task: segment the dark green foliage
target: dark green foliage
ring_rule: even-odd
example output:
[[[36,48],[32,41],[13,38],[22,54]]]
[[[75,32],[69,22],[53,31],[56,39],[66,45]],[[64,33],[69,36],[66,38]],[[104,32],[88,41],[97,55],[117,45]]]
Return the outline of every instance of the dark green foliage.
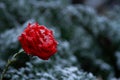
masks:
[[[115,7],[114,9],[110,11],[111,10],[106,11],[104,15],[98,15],[96,11],[93,9],[87,6],[81,5],[72,5],[69,0],[12,0],[4,1],[6,0],[1,0],[0,3],[0,38],[0,52],[1,62],[4,62],[4,60],[8,59],[8,57],[12,55],[20,49],[20,45],[18,43],[17,37],[23,30],[26,26],[28,22],[37,22],[50,28],[53,30],[56,38],[59,42],[58,49],[58,53],[55,54],[51,59],[47,61],[43,61],[37,58],[36,57],[29,60],[29,58],[25,55],[24,54],[19,57],[24,57],[25,59],[23,63],[21,63],[19,58],[17,62],[22,64],[19,65],[13,64],[9,70],[6,75],[6,78],[13,80],[25,79],[30,80],[30,79],[53,80],[68,80],[66,79],[73,80],[95,80],[91,73],[85,73],[87,72],[91,72],[97,77],[99,77],[105,80],[112,80],[113,78],[117,78],[116,79],[120,77],[120,62],[120,57],[118,57],[120,54],[120,20],[120,16],[118,15],[120,8],[119,6]],[[3,66],[0,66],[2,72],[2,70]],[[71,74],[69,73],[67,72],[71,72]],[[13,76],[15,77],[10,77]]]

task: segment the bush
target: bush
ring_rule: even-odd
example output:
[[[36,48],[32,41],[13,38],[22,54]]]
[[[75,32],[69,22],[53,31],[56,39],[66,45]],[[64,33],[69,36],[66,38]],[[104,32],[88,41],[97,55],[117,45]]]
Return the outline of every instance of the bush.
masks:
[[[100,15],[93,9],[87,6],[78,4],[79,5],[74,5],[70,4],[70,0],[26,0],[28,1],[22,0],[8,0],[10,1],[1,0],[0,3],[0,15],[5,15],[0,18],[1,22],[0,23],[0,27],[1,25],[0,32],[0,54],[1,62],[0,66],[1,70],[0,71],[2,71],[4,65],[6,60],[21,48],[18,42],[17,37],[23,30],[28,22],[39,22],[39,23],[48,27],[53,30],[56,38],[59,42],[58,49],[58,53],[54,55],[51,59],[47,61],[43,61],[35,57],[34,56],[31,60],[30,58],[24,54],[20,56],[25,58],[24,59],[18,58],[17,62],[14,63],[10,68],[5,76],[5,78],[13,80],[35,79],[48,80],[57,80],[55,79],[62,80],[60,79],[65,80],[67,79],[72,80],[93,80],[97,79],[91,74],[93,73],[97,78],[99,77],[104,79],[111,80],[115,78],[119,78],[120,66],[119,59],[120,59],[119,55],[120,49],[119,43],[120,45],[120,35],[119,31],[120,19],[118,14],[119,12],[119,6],[116,7],[112,10],[110,10],[106,11],[104,15]],[[88,72],[93,72],[91,73]]]

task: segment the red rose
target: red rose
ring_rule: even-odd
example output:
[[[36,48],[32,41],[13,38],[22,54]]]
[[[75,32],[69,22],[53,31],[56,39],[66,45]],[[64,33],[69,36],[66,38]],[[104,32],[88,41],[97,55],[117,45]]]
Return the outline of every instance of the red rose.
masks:
[[[18,38],[22,46],[22,47],[26,53],[32,55],[37,56],[42,59],[44,60],[48,60],[50,56],[51,57],[54,53],[55,54],[57,50],[57,41],[54,39],[53,32],[45,27],[45,26],[37,24],[39,23],[34,23],[32,24],[28,24],[28,25],[27,27],[19,37],[20,38]]]

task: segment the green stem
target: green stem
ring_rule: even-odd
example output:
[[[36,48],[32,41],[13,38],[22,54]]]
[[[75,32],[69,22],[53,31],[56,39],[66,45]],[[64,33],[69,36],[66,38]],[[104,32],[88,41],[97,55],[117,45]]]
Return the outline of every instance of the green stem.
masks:
[[[8,61],[0,77],[0,80],[3,80],[3,78],[10,65],[15,61],[16,61],[16,57],[21,53],[23,52],[22,48],[18,53],[14,54],[13,57],[9,60]]]

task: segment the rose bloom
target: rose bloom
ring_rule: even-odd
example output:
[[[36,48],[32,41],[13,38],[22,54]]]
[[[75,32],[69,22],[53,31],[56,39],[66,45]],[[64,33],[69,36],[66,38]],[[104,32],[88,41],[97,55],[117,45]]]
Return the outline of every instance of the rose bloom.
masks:
[[[18,38],[22,46],[22,47],[26,53],[30,55],[37,56],[42,59],[44,60],[48,60],[51,56],[57,52],[57,42],[54,37],[52,30],[50,30],[44,26],[42,25],[40,25],[37,23],[30,24],[30,22],[27,27]]]

